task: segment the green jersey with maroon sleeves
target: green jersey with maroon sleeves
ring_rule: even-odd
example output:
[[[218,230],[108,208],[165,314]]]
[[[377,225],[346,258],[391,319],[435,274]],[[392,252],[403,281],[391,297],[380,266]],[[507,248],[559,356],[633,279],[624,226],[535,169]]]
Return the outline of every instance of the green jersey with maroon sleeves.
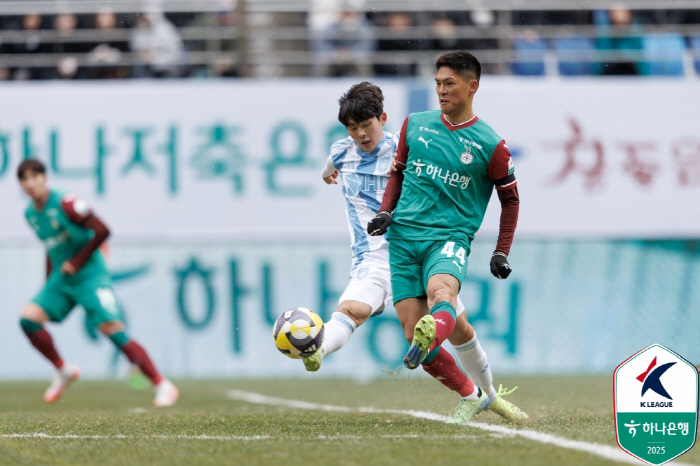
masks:
[[[92,212],[84,201],[71,194],[65,194],[60,191],[50,190],[45,204],[39,210],[31,200],[25,212],[28,222],[45,245],[52,270],[41,290],[32,298],[32,302],[40,306],[53,322],[61,322],[78,303],[84,307],[93,325],[122,319],[113,293],[111,279],[101,252],[96,248],[109,233],[106,227]],[[64,262],[70,263],[76,271],[73,275],[63,273],[60,269]]]
[[[60,274],[59,269],[63,263],[73,258],[93,236],[94,232],[82,226],[83,221],[92,213],[84,201],[70,194],[66,194],[60,191],[50,190],[45,206],[39,211],[31,200],[25,212],[27,220],[47,249],[47,253],[52,265],[53,273]],[[102,254],[98,250],[93,252],[83,266],[79,268],[72,281],[79,280],[96,275],[109,276]]]
[[[513,163],[504,140],[486,123],[476,117],[460,125],[452,125],[439,110],[410,114],[402,127],[397,154],[397,165],[403,176],[398,203],[393,205],[390,198],[385,197],[380,210],[393,210],[392,222],[388,234],[388,240],[439,240],[450,239],[469,245],[482,222],[493,189],[509,189],[516,186]]]

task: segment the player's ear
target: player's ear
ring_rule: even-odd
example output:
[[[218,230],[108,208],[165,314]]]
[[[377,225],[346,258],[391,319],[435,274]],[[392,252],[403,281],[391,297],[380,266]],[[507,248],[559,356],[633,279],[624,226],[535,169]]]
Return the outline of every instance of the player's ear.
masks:
[[[380,115],[379,120],[381,125],[384,126],[387,120],[387,116],[386,112],[384,112]]]
[[[479,85],[479,81],[478,81],[475,79],[471,79],[468,84],[469,90],[470,93],[475,94],[478,89]]]

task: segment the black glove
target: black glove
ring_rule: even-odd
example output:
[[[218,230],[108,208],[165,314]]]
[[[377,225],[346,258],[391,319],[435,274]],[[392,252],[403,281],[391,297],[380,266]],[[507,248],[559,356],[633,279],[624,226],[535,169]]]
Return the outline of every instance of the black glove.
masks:
[[[384,234],[387,230],[391,222],[391,213],[384,211],[378,213],[373,219],[368,222],[367,228],[367,232],[372,236],[380,236]]]
[[[503,253],[499,252],[493,253],[490,263],[490,269],[492,274],[497,278],[501,279],[505,279],[511,274],[512,270],[507,260],[507,256]]]

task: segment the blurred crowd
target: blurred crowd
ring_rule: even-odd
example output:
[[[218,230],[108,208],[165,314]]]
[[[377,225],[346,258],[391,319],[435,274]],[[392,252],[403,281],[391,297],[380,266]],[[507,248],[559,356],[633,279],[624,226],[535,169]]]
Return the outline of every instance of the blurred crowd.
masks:
[[[486,73],[538,76],[553,73],[566,76],[593,75],[683,75],[689,63],[700,73],[700,10],[655,10],[631,11],[621,6],[605,10],[532,11],[500,13],[482,9],[450,12],[369,12],[330,0],[304,14],[302,20],[286,20],[253,18],[245,29],[249,34],[258,22],[265,27],[297,26],[307,32],[290,50],[305,52],[311,57],[296,75],[321,76],[386,76],[407,77],[429,74],[432,60],[421,59],[432,52],[460,49],[474,51],[481,59]],[[54,15],[27,14],[22,16],[0,16],[0,80],[99,79],[265,75],[264,67],[249,66],[243,73],[241,55],[243,16],[233,2],[231,7],[218,12],[166,13],[156,10],[126,14],[105,10],[92,14],[63,13]],[[280,53],[291,48],[277,39],[254,39],[244,35],[253,45],[248,46],[248,59],[255,53]],[[266,74],[286,75],[278,70]],[[502,34],[507,26],[513,33]]]
[[[189,66],[186,58],[188,53],[205,50],[207,46],[219,53],[235,50],[235,41],[217,36],[214,44],[206,44],[207,40],[197,39],[185,42],[180,32],[181,27],[200,27],[203,31],[210,27],[221,27],[232,26],[238,22],[239,14],[237,10],[231,9],[211,14],[177,13],[168,15],[155,9],[149,11],[130,14],[118,14],[109,10],[103,10],[93,14],[75,14],[68,12],[55,15],[28,14],[21,16],[0,16],[0,79],[22,80],[61,79],[113,79],[147,77],[179,77],[215,74],[219,76],[238,76],[231,60],[213,60],[211,66]],[[56,58],[48,62],[55,62],[55,66],[34,66],[31,62],[32,56],[48,56]],[[22,55],[28,64],[3,64],[13,58]]]
[[[567,76],[596,75],[683,75],[685,55],[693,59],[696,72],[700,74],[700,10],[646,10],[634,12],[622,6],[613,6],[610,10],[514,11],[504,17],[486,9],[439,13],[417,13],[397,12],[369,15],[352,10],[344,11],[334,20],[318,30],[316,46],[323,68],[320,74],[338,76],[354,72],[364,74],[370,71],[379,76],[414,76],[420,73],[419,62],[410,60],[407,52],[463,49],[473,51],[480,57],[486,73],[540,76],[551,73]],[[408,38],[408,31],[415,26],[428,33],[424,37]],[[514,33],[505,38],[497,31],[510,26]],[[677,31],[686,27],[696,32],[686,34]],[[390,52],[373,56],[370,52]],[[548,69],[549,61],[556,69]]]

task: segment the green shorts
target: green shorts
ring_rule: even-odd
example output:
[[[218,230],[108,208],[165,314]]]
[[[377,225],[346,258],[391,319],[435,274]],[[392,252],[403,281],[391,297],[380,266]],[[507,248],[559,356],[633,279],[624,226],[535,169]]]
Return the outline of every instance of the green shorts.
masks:
[[[391,280],[394,304],[406,298],[427,298],[427,284],[430,277],[437,274],[449,274],[455,277],[461,285],[466,276],[467,264],[467,259],[469,252],[469,246],[456,241],[426,241],[394,240],[389,243],[389,252],[391,271]]]
[[[119,309],[109,276],[98,276],[77,280],[73,277],[64,277],[57,273],[51,275],[45,286],[37,293],[31,301],[41,307],[46,313],[52,322],[62,322],[76,305],[82,305],[85,309],[89,320],[94,326],[107,322],[123,320]]]

